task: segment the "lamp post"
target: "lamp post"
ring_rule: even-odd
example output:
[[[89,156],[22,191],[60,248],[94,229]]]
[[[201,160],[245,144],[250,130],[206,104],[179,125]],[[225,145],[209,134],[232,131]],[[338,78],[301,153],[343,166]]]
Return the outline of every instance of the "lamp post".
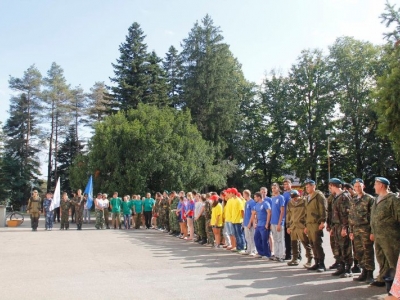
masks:
[[[329,129],[326,129],[325,132],[327,136],[327,140],[328,144],[327,149],[328,165],[328,184],[330,180],[330,137],[329,139],[330,133],[331,133]]]

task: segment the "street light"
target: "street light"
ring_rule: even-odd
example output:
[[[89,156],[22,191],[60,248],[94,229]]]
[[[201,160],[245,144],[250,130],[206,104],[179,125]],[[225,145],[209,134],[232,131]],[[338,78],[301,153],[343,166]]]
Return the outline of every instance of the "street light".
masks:
[[[328,147],[327,148],[328,164],[328,184],[330,180],[330,137],[329,139],[330,133],[331,133],[329,129],[326,129],[325,132],[327,136]]]

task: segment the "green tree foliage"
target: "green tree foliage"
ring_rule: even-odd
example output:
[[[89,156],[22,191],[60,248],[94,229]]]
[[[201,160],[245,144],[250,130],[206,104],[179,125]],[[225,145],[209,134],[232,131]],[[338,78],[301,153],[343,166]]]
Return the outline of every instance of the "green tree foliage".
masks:
[[[3,164],[2,168],[3,174],[8,181],[7,188],[9,196],[13,204],[23,205],[30,195],[31,185],[31,179],[37,179],[40,174],[40,164],[38,156],[39,150],[32,142],[27,143],[28,133],[28,124],[30,124],[30,139],[36,135],[37,131],[37,117],[33,114],[28,114],[28,99],[26,94],[23,93],[18,96],[11,98],[10,111],[9,109],[10,116],[7,120],[3,128],[6,137]],[[29,120],[27,119],[29,115]]]
[[[171,46],[166,54],[163,63],[163,68],[165,72],[166,76],[166,81],[168,88],[168,92],[169,102],[171,107],[180,108],[182,107],[182,96],[181,98],[183,92],[182,87],[182,68],[181,63],[177,49],[175,47]]]
[[[291,88],[288,105],[292,108],[294,121],[295,126],[292,131],[291,139],[295,141],[296,149],[297,153],[296,158],[293,162],[293,166],[301,178],[309,177],[315,179],[319,170],[319,161],[326,157],[326,138],[324,130],[332,118],[334,111],[335,103],[332,94],[332,87],[329,70],[328,72],[326,59],[320,50],[304,50],[298,59],[297,64],[293,65],[290,71],[289,76]]]
[[[128,34],[124,43],[119,46],[120,56],[116,63],[112,65],[114,69],[114,77],[109,79],[115,85],[110,87],[113,104],[113,110],[121,110],[126,111],[132,108],[137,108],[139,103],[155,104],[159,106],[167,104],[167,86],[165,80],[165,75],[160,65],[161,61],[154,52],[150,53],[147,52],[147,46],[144,42],[145,36],[139,24],[135,22],[128,30]]]
[[[70,87],[65,80],[63,68],[55,63],[53,63],[47,73],[47,76],[44,80],[44,84],[46,89],[43,93],[43,98],[45,105],[45,113],[50,126],[50,131],[48,137],[49,146],[48,155],[48,170],[47,189],[50,190],[54,189],[54,183],[58,176],[57,167],[59,143],[68,131],[68,127],[71,120],[69,110],[72,96],[71,93]],[[55,176],[52,178],[52,173]]]
[[[76,135],[75,125],[70,125],[68,133],[65,139],[61,144],[59,148],[58,155],[58,164],[59,162],[58,171],[58,175],[60,178],[60,186],[62,191],[73,191],[70,181],[70,169],[74,161],[74,160],[83,148]]]
[[[103,120],[108,114],[108,109],[112,102],[107,98],[107,89],[104,82],[96,82],[92,88],[90,89],[90,93],[87,95],[88,99],[87,109],[86,111],[87,115],[83,120],[84,124],[93,128],[95,123]]]
[[[125,113],[120,113],[107,117],[103,122],[96,124],[95,134],[92,139],[88,163],[82,156],[74,162],[80,166],[75,165],[73,170],[79,174],[72,174],[77,178],[82,177],[82,168],[87,166],[94,175],[95,185],[109,192],[116,190],[123,193],[144,192],[148,190],[157,191],[164,189],[201,189],[208,185],[223,187],[226,183],[226,177],[233,167],[228,164],[213,166],[214,156],[213,149],[202,138],[200,133],[191,122],[190,112],[186,111],[178,111],[167,107],[160,109],[154,106],[140,104],[136,110],[130,110]]]
[[[227,44],[223,42],[223,38],[220,28],[215,26],[210,16],[206,15],[201,21],[201,23],[196,22],[194,26],[191,30],[187,38],[183,40],[182,47],[181,57],[183,72],[183,107],[189,108],[194,121],[200,131],[205,139],[212,142],[217,148],[217,159],[222,159],[226,158],[227,141],[231,140],[233,134],[241,120],[238,119],[240,104],[247,83],[244,78],[242,73],[240,64],[233,56]]]

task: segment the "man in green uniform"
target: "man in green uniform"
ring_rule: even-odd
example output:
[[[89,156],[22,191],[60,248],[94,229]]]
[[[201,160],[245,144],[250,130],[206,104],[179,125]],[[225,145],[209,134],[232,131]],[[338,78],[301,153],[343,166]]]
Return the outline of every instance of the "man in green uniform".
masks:
[[[306,256],[308,260],[304,267],[311,267],[311,263],[313,256],[311,250],[311,246],[309,240],[307,236],[304,232],[305,224],[305,214],[306,210],[305,205],[305,199],[301,197],[297,190],[291,190],[290,193],[291,200],[289,202],[287,206],[286,225],[287,229],[287,233],[290,234],[293,254],[291,262],[286,263],[290,266],[297,266],[299,263],[299,253],[298,240],[302,243],[306,251]]]
[[[78,189],[76,194],[74,198],[71,201],[71,206],[75,206],[75,219],[77,227],[77,230],[81,230],[82,229],[83,215],[84,206],[86,202],[86,197],[85,199],[83,195],[82,197],[82,193],[81,189]]]
[[[69,212],[71,205],[71,203],[66,192],[64,192],[62,196],[62,199],[60,203],[61,217],[61,223],[60,230],[68,230],[69,228]]]
[[[308,195],[306,199],[306,218],[305,216],[306,223],[306,227],[304,231],[307,235],[309,239],[314,254],[315,264],[311,267],[307,270],[315,270],[319,272],[323,272],[327,270],[324,263],[325,255],[322,245],[323,229],[324,229],[327,216],[327,202],[322,192],[316,189],[316,183],[312,180],[307,180],[306,183],[306,191]]]
[[[340,179],[336,178],[329,179],[329,185],[330,189],[335,196],[332,209],[333,209],[332,222],[334,225],[332,233],[333,233],[335,240],[335,246],[340,249],[340,263],[338,269],[331,275],[338,276],[344,278],[353,276],[351,269],[353,262],[353,258],[351,241],[349,237],[349,219],[350,201],[350,196],[348,192],[342,190],[342,183]]]
[[[362,179],[357,178],[353,180],[354,189],[356,193],[356,196],[352,198],[349,216],[350,233],[349,235],[354,245],[354,255],[360,264],[362,271],[359,277],[352,279],[355,281],[364,281],[368,283],[373,283],[373,272],[375,268],[374,259],[374,250],[373,243],[370,239],[371,230],[370,223],[371,209],[375,199],[370,195],[364,192],[364,183]]]
[[[207,239],[207,244],[214,245],[214,233],[213,233],[211,225],[210,226],[212,207],[212,203],[210,199],[211,195],[212,194],[208,193],[206,195],[206,199],[204,208],[205,220],[205,228]]]
[[[169,215],[169,206],[168,191],[164,191],[161,201],[160,206],[160,213],[159,217],[160,225],[164,232],[169,232],[169,219],[168,221]]]
[[[178,218],[176,214],[177,207],[179,202],[179,198],[175,191],[172,191],[169,198],[170,207],[169,216],[170,235],[178,236],[180,233],[180,229],[178,221]]]
[[[140,227],[142,223],[142,219],[143,203],[141,199],[140,200],[140,195],[136,195],[136,199],[133,202],[133,207],[135,218],[135,229],[140,229]]]
[[[383,177],[376,177],[374,187],[377,196],[371,208],[371,234],[370,239],[375,242],[375,246],[376,258],[380,268],[378,276],[376,280],[369,285],[373,286],[378,286],[383,287],[385,284],[383,277],[390,268],[396,269],[397,262],[400,250],[400,201],[396,194],[389,192],[390,181]]]
[[[37,231],[41,209],[41,199],[38,194],[38,190],[34,190],[31,197],[30,197],[28,201],[27,211],[30,215],[32,232],[33,231]]]
[[[330,242],[331,249],[335,260],[335,263],[329,267],[330,270],[339,268],[340,263],[340,250],[337,246],[335,242],[334,233],[333,235],[335,224],[332,223],[333,211],[333,206],[335,198],[335,196],[331,189],[332,188],[328,185],[329,190],[330,194],[327,199],[327,226],[326,230],[329,232]]]

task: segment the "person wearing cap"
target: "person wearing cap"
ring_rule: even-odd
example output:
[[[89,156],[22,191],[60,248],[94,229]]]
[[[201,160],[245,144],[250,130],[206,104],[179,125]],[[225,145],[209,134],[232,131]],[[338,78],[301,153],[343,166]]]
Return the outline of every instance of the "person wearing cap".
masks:
[[[254,200],[257,202],[253,209],[252,214],[250,221],[250,224],[254,222],[256,225],[254,236],[254,241],[256,249],[258,254],[253,257],[258,258],[262,258],[268,261],[271,259],[271,254],[269,242],[270,231],[271,209],[269,202],[264,200],[263,195],[259,192],[254,193]]]
[[[169,214],[169,206],[168,191],[166,190],[164,190],[160,203],[160,209],[159,220],[159,224],[163,231],[165,232],[169,232],[169,220],[168,222]]]
[[[179,198],[176,192],[177,191],[172,191],[169,196],[169,209],[170,207],[169,214],[169,221],[170,233],[168,234],[175,236],[179,236],[180,232],[180,226],[178,221],[178,217],[176,213],[177,207],[179,203]]]
[[[311,267],[311,264],[313,257],[309,240],[307,236],[304,232],[305,224],[305,214],[306,210],[305,205],[305,198],[300,197],[300,193],[296,190],[291,190],[290,193],[291,200],[289,202],[287,206],[286,225],[288,234],[290,234],[293,254],[291,262],[286,263],[290,266],[295,266],[299,265],[299,251],[298,242],[300,241],[303,245],[306,251],[307,263],[304,265],[306,268]]]
[[[104,202],[102,193],[98,193],[96,198],[94,202],[95,206],[95,214],[96,218],[95,223],[95,228],[98,229],[103,229],[104,227]]]
[[[375,180],[374,188],[377,195],[371,209],[371,233],[370,238],[375,244],[375,254],[380,268],[378,276],[376,280],[369,285],[381,287],[385,286],[384,277],[388,270],[391,268],[395,269],[397,265],[397,262],[400,250],[400,201],[396,194],[389,191],[390,181],[383,177],[376,177]]]
[[[110,223],[109,218],[109,214],[110,204],[108,199],[108,195],[105,193],[102,194],[103,204],[103,209],[104,219],[104,223],[106,227],[106,229],[110,229],[109,224]]]
[[[328,185],[329,193],[330,193],[327,199],[327,216],[326,229],[329,233],[330,243],[331,248],[335,261],[329,268],[331,270],[336,270],[340,265],[341,254],[340,253],[340,249],[336,244],[335,238],[333,233],[334,231],[335,223],[334,225],[332,221],[333,211],[333,206],[335,198],[335,194],[334,194],[330,185]]]
[[[357,259],[362,269],[361,273],[357,278],[353,278],[354,281],[360,281],[369,283],[373,283],[373,271],[375,270],[374,257],[374,250],[373,243],[370,239],[371,230],[370,223],[371,209],[375,199],[370,195],[364,192],[364,183],[362,179],[357,178],[353,180],[353,186],[356,196],[352,198],[349,214],[349,237],[353,242],[355,259]]]
[[[75,217],[76,224],[77,226],[77,230],[81,230],[82,229],[83,215],[83,211],[86,200],[82,194],[82,190],[80,189],[78,189],[73,199],[71,199],[71,207],[74,207]]]
[[[221,229],[223,224],[222,219],[222,206],[219,202],[219,198],[218,195],[213,195],[209,198],[212,202],[212,208],[210,224],[212,228],[214,235],[215,239],[215,243],[212,247],[215,249],[219,249],[222,248],[220,244],[221,240]]]
[[[334,226],[331,231],[335,239],[335,244],[340,250],[340,263],[338,269],[331,275],[335,276],[339,276],[342,278],[352,277],[353,275],[351,269],[353,262],[353,258],[351,242],[349,236],[349,213],[351,201],[349,192],[342,190],[342,181],[337,178],[331,178],[329,181],[329,187],[335,195],[332,210],[333,208],[332,222]]]
[[[316,184],[314,180],[309,180],[305,182],[305,186],[307,194],[306,203],[306,227],[304,231],[308,236],[313,251],[315,263],[314,265],[306,269],[321,272],[327,271],[324,262],[325,258],[325,254],[322,245],[323,229],[324,229],[327,216],[327,202],[324,195],[320,190],[316,190]]]
[[[223,226],[222,230],[223,248],[231,247],[231,243],[230,236],[228,233],[227,228],[225,221],[225,218],[227,199],[228,201],[226,192],[225,190],[220,193],[220,199],[222,199],[222,203],[223,211],[222,217],[224,226]]]
[[[30,215],[32,232],[33,231],[37,231],[37,229],[39,222],[40,213],[42,209],[41,208],[41,199],[38,194],[38,190],[33,190],[32,195],[28,200],[27,211]]]

